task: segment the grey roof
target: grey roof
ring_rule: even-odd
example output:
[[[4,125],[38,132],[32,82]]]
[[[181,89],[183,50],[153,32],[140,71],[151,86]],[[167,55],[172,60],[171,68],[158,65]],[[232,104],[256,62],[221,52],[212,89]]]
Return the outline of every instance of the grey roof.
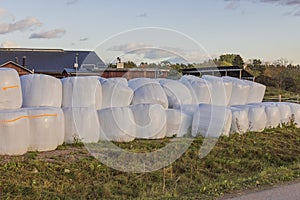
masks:
[[[23,66],[23,57],[26,56],[26,66],[29,70],[33,70],[39,73],[60,73],[66,68],[73,68],[76,61],[76,55],[78,55],[78,64],[79,68],[84,65],[90,66],[92,65],[96,68],[106,67],[104,63],[94,51],[76,51],[57,49],[35,49],[13,48],[0,48],[0,65],[7,62],[12,61],[17,63]]]

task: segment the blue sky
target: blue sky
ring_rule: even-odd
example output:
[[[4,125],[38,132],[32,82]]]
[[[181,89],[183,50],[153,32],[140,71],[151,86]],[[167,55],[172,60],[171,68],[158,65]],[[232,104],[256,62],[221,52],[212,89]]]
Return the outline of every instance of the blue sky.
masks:
[[[147,43],[155,42],[159,48],[176,49],[178,54],[185,53],[189,61],[197,61],[196,57],[201,57],[195,51],[201,51],[213,58],[224,53],[239,53],[245,60],[259,58],[265,61],[273,61],[281,58],[285,58],[294,64],[300,64],[300,0],[215,0],[111,0],[107,1],[101,0],[54,0],[50,1],[40,0],[0,0],[0,47],[56,48],[92,50],[99,49],[100,57],[109,57],[108,49],[113,50],[111,57],[131,51],[130,47],[153,45]],[[131,31],[126,37],[116,36],[107,41],[112,36],[122,32],[142,27],[159,27],[163,28],[159,34],[153,33],[146,34],[146,31],[135,34]],[[198,44],[202,45],[201,50],[197,49]],[[168,34],[178,35],[173,37],[168,37]],[[144,36],[144,43],[142,38],[136,39],[142,35]],[[151,54],[152,57],[160,53]],[[101,42],[106,41],[106,46]],[[146,41],[150,36],[151,40]]]

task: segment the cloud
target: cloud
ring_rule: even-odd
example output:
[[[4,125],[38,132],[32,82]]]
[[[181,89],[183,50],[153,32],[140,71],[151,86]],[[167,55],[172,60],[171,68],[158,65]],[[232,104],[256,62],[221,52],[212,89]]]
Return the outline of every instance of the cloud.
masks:
[[[41,26],[42,24],[37,19],[33,18],[27,18],[22,20],[21,20],[14,23],[0,23],[0,34],[4,34],[16,31],[24,31],[36,26]]]
[[[82,41],[86,41],[90,40],[86,37],[84,38],[79,39],[79,41],[84,42]]]
[[[286,6],[295,8],[297,10],[294,12],[287,12],[283,14],[286,15],[300,16],[300,0],[247,0],[256,3],[261,3],[272,4],[282,6]],[[241,0],[223,0],[228,3],[226,7],[228,9],[235,9],[240,1]]]
[[[1,8],[0,9],[0,18],[2,18],[7,15],[7,11],[5,9]]]
[[[224,0],[228,2],[227,6],[225,8],[230,10],[234,10],[238,8],[239,4],[239,0]]]
[[[75,4],[80,0],[69,0],[65,3],[68,5],[72,5]]]
[[[300,10],[296,12],[292,15],[296,16],[300,16]]]
[[[126,43],[128,44],[116,45],[111,47],[106,50],[113,51],[120,51],[124,53],[126,53],[140,50],[142,49],[151,47],[151,45],[144,44],[140,43]]]
[[[173,56],[175,55],[171,52],[167,50],[159,49],[154,49],[150,48],[150,49],[145,50],[144,57],[146,59],[157,59],[168,58]]]
[[[277,4],[291,6],[299,6],[300,4],[300,0],[259,0],[260,2],[265,3],[271,3],[275,4],[273,3]]]
[[[148,16],[147,13],[143,13],[138,15],[135,17],[142,18],[146,18]]]
[[[141,61],[154,62],[165,60],[186,60],[187,62],[194,63],[198,63],[208,59],[208,55],[203,52],[198,51],[200,50],[182,49],[184,48],[169,47],[167,46],[157,47],[150,45],[138,43],[127,43],[129,44],[125,44],[113,46],[108,49],[110,51],[118,51],[122,53],[122,57],[128,57],[132,58],[132,54],[136,58],[141,59]]]
[[[53,29],[55,30],[51,30],[37,33],[32,33],[29,38],[32,39],[48,39],[59,38],[64,34],[66,33],[65,29]]]
[[[10,41],[5,41],[1,44],[1,48],[18,48],[21,47],[14,42]]]

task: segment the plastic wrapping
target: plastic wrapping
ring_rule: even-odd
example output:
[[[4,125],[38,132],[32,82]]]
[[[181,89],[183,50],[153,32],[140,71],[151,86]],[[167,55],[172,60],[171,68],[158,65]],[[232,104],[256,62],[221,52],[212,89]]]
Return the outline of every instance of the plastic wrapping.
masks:
[[[207,104],[199,104],[198,108],[194,114],[192,126],[192,136],[195,137],[199,135],[200,135],[204,136],[202,137],[217,138],[222,135],[228,136],[230,132],[231,123],[232,121],[232,117],[231,110],[227,107],[223,106],[219,106]]]
[[[265,107],[261,105],[248,105],[248,110],[249,126],[249,130],[252,132],[262,132],[266,127],[267,121],[267,117],[265,111]]]
[[[185,114],[190,115],[188,116],[193,117],[196,110],[197,110],[198,104],[178,104],[174,106],[174,109],[179,110]]]
[[[98,115],[100,126],[100,140],[106,141],[125,142],[129,142],[135,139],[136,132],[136,128],[134,119],[132,111],[129,107],[112,107],[114,108],[109,108],[98,110]]]
[[[60,80],[54,77],[46,75],[40,74],[29,74],[31,75],[27,75],[21,76],[21,81],[23,97],[23,106],[21,107],[37,107],[44,106],[57,107],[61,107],[62,101],[62,84]]]
[[[120,77],[113,77],[115,78],[110,78],[107,80],[113,81],[119,84],[120,85],[128,86],[128,82],[126,78]]]
[[[237,133],[241,134],[246,133],[249,129],[249,128],[248,109],[244,107],[245,108],[239,107],[241,108],[235,107],[231,107],[232,117],[231,128],[230,132],[233,133]]]
[[[211,92],[210,94],[211,88],[211,84],[205,80],[191,75],[186,75],[181,77],[180,82],[184,84],[189,90],[192,96],[192,100],[191,104],[210,103],[211,101]]]
[[[22,105],[22,94],[20,80],[19,76],[16,70],[9,68],[0,68],[0,109],[16,109],[21,107]]]
[[[63,90],[63,94],[62,107],[82,107],[100,109],[102,104],[102,90],[100,82],[98,80],[99,77],[70,77],[62,79]]]
[[[229,103],[229,105],[245,105],[247,102],[249,94],[250,89],[250,85],[245,82],[242,80],[235,78],[226,76],[221,78],[232,83],[232,91]]]
[[[281,121],[280,112],[279,108],[275,105],[270,103],[264,103],[261,105],[264,105],[265,109],[265,111],[267,119],[266,128],[275,128],[280,125]]]
[[[179,110],[172,109],[168,109],[167,111],[166,109],[167,119],[167,128],[166,137],[170,137],[174,136],[178,137],[182,137],[188,134],[190,128],[192,124],[192,117],[179,111]]]
[[[286,124],[290,123],[292,119],[292,115],[291,108],[288,103],[282,102],[276,102],[272,103],[272,104],[277,106],[280,112],[280,117],[281,123],[286,123]]]
[[[77,141],[81,141],[85,143],[91,143],[98,142],[99,140],[100,125],[99,124],[97,112],[95,109],[91,108],[63,108],[64,115],[65,119],[65,134],[64,141],[67,143],[73,143]]]
[[[163,89],[160,84],[156,81],[146,78],[139,78],[130,80],[128,84],[128,86],[134,90],[134,94],[132,102],[132,104],[150,103],[155,104],[161,104],[164,108],[168,109],[168,100],[166,95]]]
[[[136,128],[136,138],[145,139],[160,139],[165,137],[166,135],[167,122],[165,109],[159,104],[137,104],[135,105],[130,106],[130,107],[133,112]]]
[[[261,103],[263,99],[265,92],[266,88],[267,87],[263,85],[258,83],[246,80],[244,80],[245,83],[249,85],[250,85],[249,96],[248,94],[247,104],[252,103]]]
[[[205,75],[201,77],[211,84],[211,86],[212,86],[210,91],[211,97],[211,104],[214,105],[225,106],[229,105],[230,99],[231,99],[232,89],[232,84],[230,81],[224,80],[222,78],[214,76],[206,75]]]
[[[133,97],[133,90],[127,86],[127,81],[122,79],[107,79],[101,83],[102,87],[102,108],[117,107],[121,107],[130,105]]]
[[[56,150],[57,146],[63,144],[64,138],[64,116],[61,108],[47,107],[35,107],[31,108],[27,108],[25,109],[28,115],[30,130],[29,139],[30,137],[30,142],[28,148],[29,151],[47,151]]]
[[[134,90],[135,90],[144,85],[150,83],[157,83],[159,82],[153,79],[147,78],[134,78],[136,79],[132,79],[128,81],[128,86]]]
[[[189,90],[185,85],[178,81],[167,79],[163,79],[159,81],[159,82],[164,90],[166,95],[167,95],[168,100],[169,108],[173,108],[175,106],[173,105],[182,104],[191,104],[192,102],[192,96]]]
[[[293,119],[296,126],[296,127],[300,128],[300,104],[292,103],[287,103],[290,107],[292,116],[292,120]]]
[[[28,116],[26,111],[19,109],[17,110],[0,110],[0,155],[21,155],[26,153],[29,145],[29,132],[30,134]]]

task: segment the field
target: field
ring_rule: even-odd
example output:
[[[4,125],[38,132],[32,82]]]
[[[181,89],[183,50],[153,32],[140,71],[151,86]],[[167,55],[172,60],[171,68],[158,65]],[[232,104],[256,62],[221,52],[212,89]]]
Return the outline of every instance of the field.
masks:
[[[287,181],[300,179],[300,129],[291,126],[267,130],[262,133],[249,133],[242,135],[235,134],[229,137],[221,137],[216,145],[209,155],[202,159],[197,157],[204,138],[197,138],[183,156],[169,166],[154,172],[146,173],[127,173],[114,170],[104,165],[90,155],[81,143],[60,146],[58,150],[44,153],[30,152],[22,156],[0,156],[0,199],[7,199],[101,199],[131,199],[135,198],[150,199],[156,198],[175,199],[179,198],[194,199],[213,199],[221,197],[226,194],[236,193],[242,190],[257,189]],[[125,149],[136,152],[152,151],[161,147],[168,143],[169,139],[162,140],[138,140],[128,143],[122,143],[116,144]]]

